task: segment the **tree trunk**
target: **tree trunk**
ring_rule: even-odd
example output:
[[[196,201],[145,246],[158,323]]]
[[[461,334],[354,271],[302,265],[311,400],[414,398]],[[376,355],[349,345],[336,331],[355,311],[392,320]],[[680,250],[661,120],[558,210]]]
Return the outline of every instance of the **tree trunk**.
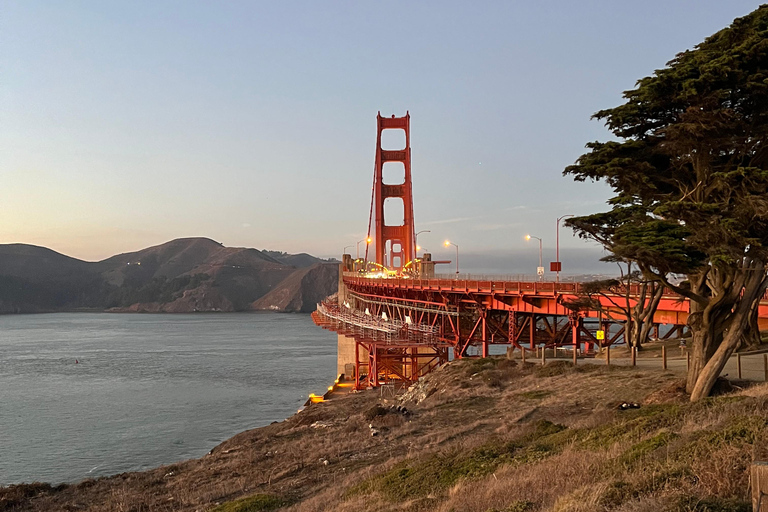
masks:
[[[640,291],[635,306],[630,306],[630,295],[631,284],[630,273],[628,273],[626,302],[627,300],[627,308],[629,315],[630,324],[631,328],[630,333],[630,343],[628,343],[628,348],[638,348],[639,350],[641,344],[640,335],[642,324],[641,312],[645,303],[645,298],[647,291],[647,283],[644,282],[640,284]],[[628,272],[631,270],[628,266]]]
[[[749,322],[745,333],[743,346],[753,349],[758,348],[762,342],[758,321],[758,311],[756,308],[750,316]]]
[[[691,312],[688,319],[688,324],[691,334],[691,343],[690,362],[687,375],[686,392],[692,394],[700,375],[707,363],[714,354],[722,338],[722,333],[717,333],[710,317],[710,309],[692,301],[691,304]]]
[[[651,294],[650,298],[640,314],[641,327],[639,335],[639,342],[644,343],[648,341],[650,331],[653,326],[653,319],[664,291],[664,287],[659,283],[651,283]]]
[[[664,290],[663,286],[659,283],[646,281],[642,283],[637,303],[630,309],[631,317],[631,327],[630,347],[635,347],[641,350],[643,344],[647,342],[649,333],[653,325],[653,317],[656,311]]]
[[[739,311],[743,308],[739,308],[734,315],[727,334],[709,359],[700,371],[694,384],[691,394],[690,401],[696,401],[709,395],[714,384],[728,360],[740,343],[747,327],[749,316],[749,311]]]
[[[706,347],[710,345],[710,334],[707,329],[695,327],[690,321],[689,316],[689,326],[692,334],[688,369],[686,383],[686,392],[691,394],[693,391],[700,375],[708,359],[706,356]]]
[[[687,323],[691,334],[691,341],[689,361],[686,384],[686,393],[692,393],[699,376],[714,350],[712,350],[714,334],[711,330],[710,315],[708,306],[696,301],[690,300],[690,311]],[[709,296],[706,281],[707,272],[697,275],[692,275],[688,277],[693,293],[702,296]]]
[[[734,308],[721,309],[719,314],[726,318],[708,318],[709,307],[701,316],[697,313],[692,321],[693,314],[688,319],[695,337],[707,333],[699,342],[694,344],[694,350],[701,348],[692,359],[689,371],[686,389],[691,393],[691,402],[708,396],[727,361],[742,341],[753,313],[757,309],[768,284],[764,266],[760,265],[747,270],[748,275],[742,286],[737,286],[740,292]],[[728,328],[725,333],[716,331],[712,326],[718,323]],[[707,329],[695,331],[693,326],[700,323],[699,327],[706,325]],[[707,358],[702,360],[701,355]]]

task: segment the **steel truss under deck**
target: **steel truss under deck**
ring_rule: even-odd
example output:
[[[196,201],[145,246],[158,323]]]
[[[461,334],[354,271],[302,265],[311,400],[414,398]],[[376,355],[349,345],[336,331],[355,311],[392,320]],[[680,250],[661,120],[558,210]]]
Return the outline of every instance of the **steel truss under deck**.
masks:
[[[438,327],[434,325],[414,323],[379,314],[378,310],[373,314],[368,307],[364,310],[326,302],[318,305],[312,317],[316,324],[344,336],[355,339],[354,385],[357,390],[397,381],[408,383],[417,380],[448,360],[448,351],[450,345],[440,340]],[[397,310],[389,308],[393,314]]]
[[[567,304],[576,291],[572,282],[563,286],[565,294],[551,286],[540,290],[535,283],[528,283],[431,279],[427,280],[409,279],[369,279],[351,274],[344,277],[344,282],[357,307],[368,310],[379,317],[383,311],[387,317],[439,326],[441,340],[453,346],[454,357],[464,357],[471,346],[479,347],[479,354],[488,355],[488,345],[500,344],[533,351],[537,346],[552,347],[570,346],[581,353],[591,354],[596,347],[604,347],[624,340],[625,324],[599,312],[570,309]],[[671,312],[661,311],[652,331],[658,337],[660,323],[670,324],[672,328],[665,336],[680,335],[687,316],[676,299],[669,298],[667,307]],[[603,331],[603,339],[598,340],[597,331]]]

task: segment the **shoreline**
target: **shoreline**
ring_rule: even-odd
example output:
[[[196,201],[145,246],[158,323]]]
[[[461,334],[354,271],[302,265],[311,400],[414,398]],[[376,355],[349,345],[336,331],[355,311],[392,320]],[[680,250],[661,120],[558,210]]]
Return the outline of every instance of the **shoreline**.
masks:
[[[6,317],[1,321],[7,330],[0,348],[2,399],[6,415],[1,427],[6,444],[0,470],[4,486],[37,481],[72,484],[85,479],[147,469],[203,456],[222,442],[246,430],[285,420],[296,412],[307,399],[309,392],[318,392],[330,385],[336,370],[335,337],[316,328],[307,315],[285,316],[256,311],[254,315],[198,316],[193,315],[126,317],[78,312],[68,315],[59,313]],[[298,369],[300,377],[290,375]]]
[[[143,473],[158,470],[162,468],[199,460],[200,460],[214,452],[216,448],[234,438],[251,431],[261,429],[271,425],[278,424],[288,421],[302,412],[312,404],[321,402],[327,400],[333,392],[329,389],[325,394],[318,396],[311,392],[308,396],[308,400],[295,412],[281,420],[277,420],[269,421],[263,425],[255,426],[236,432],[225,439],[219,442],[200,456],[177,460],[148,467],[141,469],[89,476],[73,481],[61,481],[57,482],[35,479],[31,481],[26,481],[11,483],[0,483],[0,490],[6,488],[22,486],[32,486],[41,484],[53,488],[64,486],[76,486],[88,481],[97,480],[109,479],[128,474]],[[325,400],[316,401],[312,401],[312,397],[319,397]]]
[[[718,503],[718,510],[743,510],[749,475],[745,465],[755,450],[768,453],[768,423],[763,416],[768,384],[757,385],[701,404],[687,402],[679,377],[671,372],[621,366],[583,365],[575,367],[564,361],[551,361],[544,366],[499,358],[456,360],[424,378],[398,397],[383,398],[377,390],[367,390],[316,403],[280,422],[245,431],[215,446],[206,456],[142,471],[98,478],[56,488],[43,484],[0,490],[0,503],[14,501],[14,512],[145,510],[216,512],[239,510],[275,510],[287,505],[297,512],[335,510],[368,512],[401,510],[404,502],[424,510],[460,510],[468,512],[495,510],[587,510],[575,504],[609,504],[605,510],[643,502],[644,510],[688,510],[672,507],[676,503]],[[720,461],[728,466],[727,489],[703,478],[691,479],[688,475],[708,475]],[[632,492],[614,492],[613,480],[631,486]],[[637,408],[621,409],[622,402],[637,404]],[[263,503],[273,503],[272,508],[256,508]]]

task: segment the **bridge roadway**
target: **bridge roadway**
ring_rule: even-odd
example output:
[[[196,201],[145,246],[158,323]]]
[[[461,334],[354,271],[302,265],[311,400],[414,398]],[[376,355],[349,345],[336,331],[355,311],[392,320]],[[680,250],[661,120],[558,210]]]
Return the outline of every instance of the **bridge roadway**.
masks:
[[[730,357],[721,372],[721,376],[730,378],[756,382],[768,382],[768,354],[764,351],[735,354]],[[688,363],[686,357],[677,355],[668,358],[666,370],[682,377],[686,376]],[[657,353],[656,357],[638,357],[634,365],[641,369],[664,369],[661,357]],[[624,353],[618,357],[612,353],[610,364],[618,366],[632,366],[632,361],[625,350]],[[589,364],[606,365],[605,359],[593,359],[579,360],[579,364]],[[557,361],[572,362],[572,357],[561,357],[547,358],[547,362]]]

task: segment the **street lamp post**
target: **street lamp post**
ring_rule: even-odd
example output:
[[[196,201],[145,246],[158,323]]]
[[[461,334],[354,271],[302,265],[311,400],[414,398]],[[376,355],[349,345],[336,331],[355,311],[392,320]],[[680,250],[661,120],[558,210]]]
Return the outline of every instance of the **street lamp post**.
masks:
[[[541,238],[534,236],[530,235],[526,235],[526,240],[530,240],[532,238],[536,238],[539,242],[539,265],[537,269],[537,273],[539,276],[539,281],[543,280],[544,270],[542,260],[542,253],[543,243]]]
[[[416,256],[418,259],[418,253],[419,249],[418,242],[418,235],[425,232],[430,233],[432,232],[429,230],[422,230],[420,231],[415,233],[414,238],[414,245],[416,248]]]
[[[359,259],[359,244],[362,242],[366,242],[366,244],[370,244],[372,242],[372,238],[370,237],[368,237],[361,240],[356,243],[356,259]]]
[[[559,282],[559,277],[561,266],[559,256],[559,225],[560,221],[568,217],[573,217],[573,214],[567,214],[569,215],[564,215],[558,218],[556,224],[556,262],[557,266],[556,275],[556,282],[560,283]]]
[[[452,245],[456,247],[456,276],[458,279],[459,273],[459,247],[458,245],[447,240],[444,243],[445,246],[448,247]]]
[[[341,254],[346,254],[346,250],[347,248],[351,248],[355,246],[353,245],[348,245],[343,248],[343,253]]]

